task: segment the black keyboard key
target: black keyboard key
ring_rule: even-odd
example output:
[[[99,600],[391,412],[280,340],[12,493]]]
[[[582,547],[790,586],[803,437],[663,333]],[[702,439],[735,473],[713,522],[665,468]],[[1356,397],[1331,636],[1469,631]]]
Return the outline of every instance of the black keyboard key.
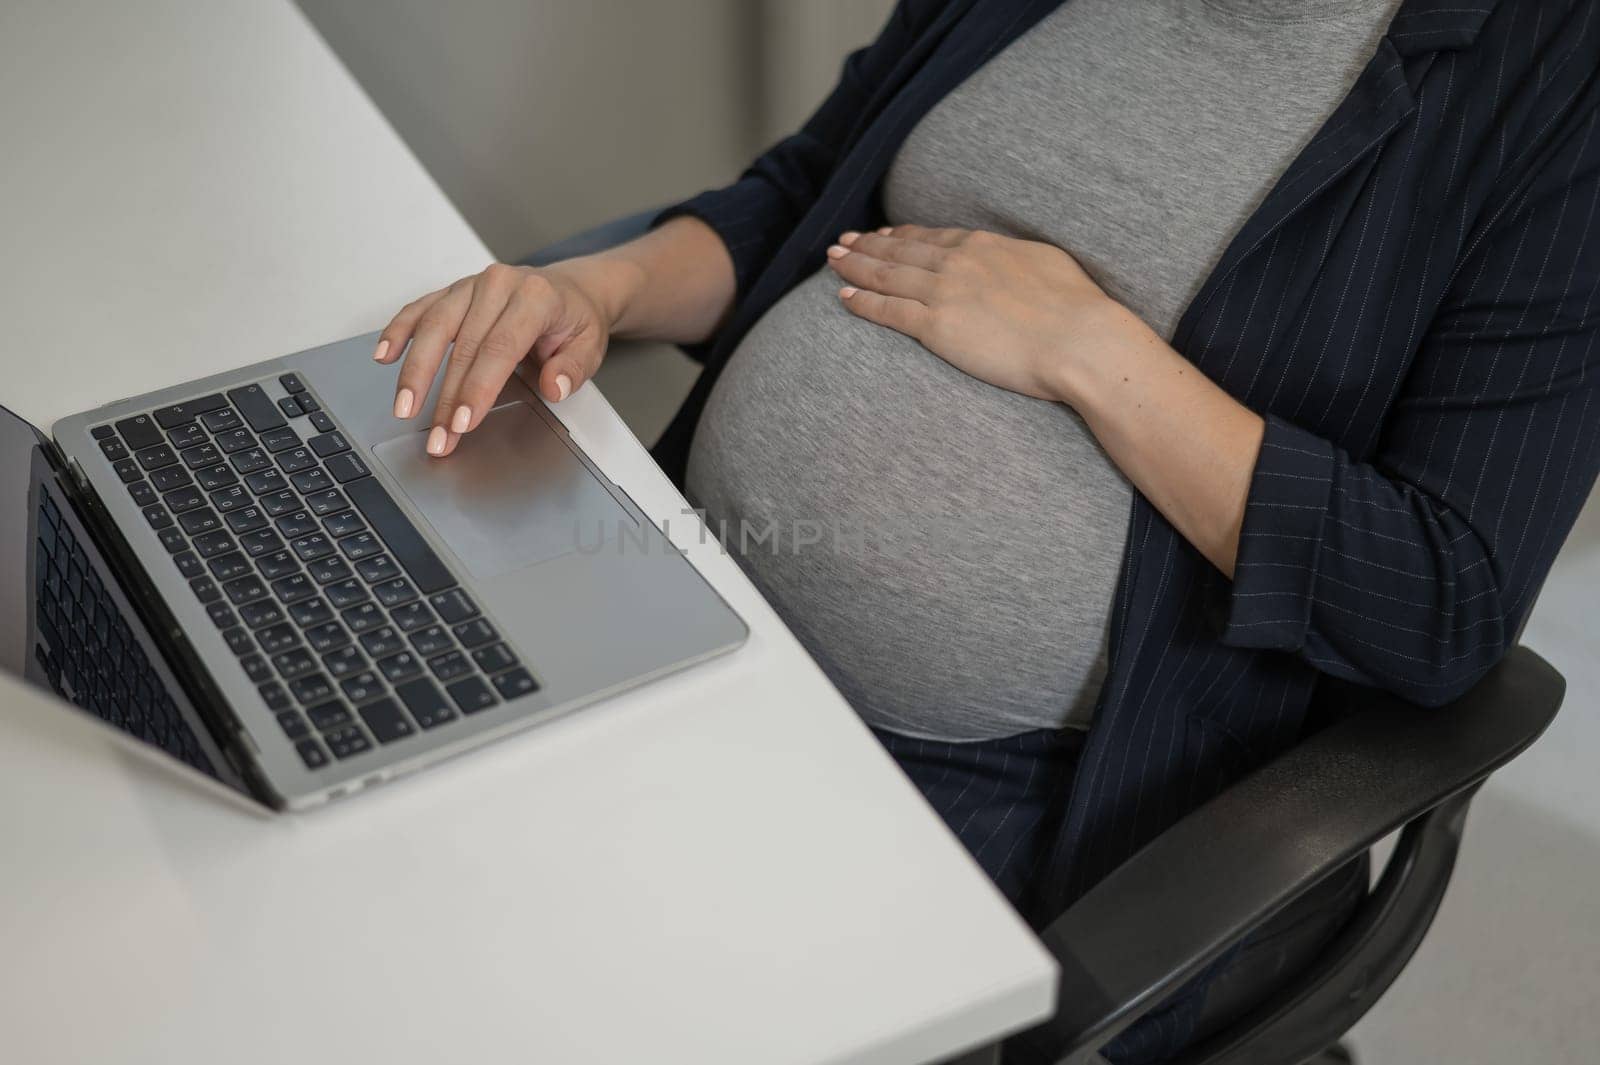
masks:
[[[275,656],[299,644],[299,634],[293,626],[285,623],[270,626],[256,632],[255,637],[263,652],[270,656]]]
[[[263,448],[255,447],[234,454],[229,457],[229,462],[240,475],[246,475],[265,470],[271,466],[271,460],[267,452]]]
[[[166,468],[152,473],[150,477],[150,482],[158,492],[165,492],[194,483],[191,476],[183,466]]]
[[[434,616],[427,606],[421,602],[413,602],[397,608],[391,612],[392,621],[403,631],[408,633],[430,624],[434,621]]]
[[[340,614],[352,631],[358,634],[365,632],[383,623],[383,615],[376,605],[370,602],[365,602],[356,606],[348,608]]]
[[[101,440],[107,438],[113,434],[114,430],[112,426],[106,425],[102,425],[91,428],[91,435],[94,440]]]
[[[331,651],[324,656],[324,666],[336,678],[346,677],[365,670],[368,665],[367,660],[355,646],[345,646]]]
[[[272,582],[272,592],[283,604],[292,604],[315,595],[316,587],[304,573],[297,573]]]
[[[210,492],[238,483],[238,476],[229,466],[220,464],[215,466],[207,467],[194,471],[195,482],[204,490]]]
[[[251,640],[248,632],[243,627],[233,627],[223,632],[224,639],[234,654],[240,656],[248,654],[254,650],[255,645]]]
[[[258,654],[250,654],[240,658],[240,663],[250,680],[255,683],[260,684],[267,681],[271,677],[270,668],[265,659]]]
[[[370,471],[354,453],[342,453],[325,460],[326,471],[337,481],[342,484],[370,476]]]
[[[129,483],[141,479],[143,475],[137,463],[133,458],[129,457],[113,463],[113,470],[123,483]]]
[[[273,657],[272,661],[275,669],[284,680],[292,680],[315,671],[317,662],[305,648],[296,647]]]
[[[453,650],[431,658],[428,663],[430,669],[441,682],[448,682],[473,672],[471,661],[461,652]]]
[[[156,502],[158,497],[156,492],[149,482],[142,480],[128,484],[128,490],[135,505],[142,508]]]
[[[293,486],[304,495],[309,495],[330,489],[333,483],[326,470],[319,468],[311,468],[290,475],[290,480]]]
[[[251,503],[251,496],[240,486],[236,484],[210,493],[210,500],[213,506],[220,512],[225,514],[244,507]]]
[[[472,657],[482,671],[489,674],[496,673],[516,665],[518,660],[502,642],[472,650]]]
[[[201,415],[200,421],[210,430],[214,433],[222,433],[238,429],[243,425],[243,421],[236,412],[229,407]]]
[[[329,601],[335,608],[340,609],[368,598],[368,594],[364,585],[353,579],[332,583],[324,589]]]
[[[401,651],[378,661],[379,670],[391,684],[398,684],[422,673],[422,663],[415,655],[408,651]]]
[[[267,587],[257,576],[251,574],[236,579],[227,583],[223,589],[230,601],[236,605],[251,602],[267,595]]]
[[[302,561],[311,561],[329,556],[334,553],[334,547],[332,543],[326,536],[319,532],[315,532],[308,535],[302,536],[291,541],[290,547]]]
[[[172,525],[173,519],[165,507],[157,503],[142,508],[142,513],[152,529],[158,530],[166,528]]]
[[[287,426],[261,434],[260,443],[268,452],[275,453],[298,446],[301,442],[299,435],[291,428]]]
[[[162,498],[166,505],[173,513],[181,515],[203,505],[206,501],[206,497],[196,488],[192,485],[168,492]]]
[[[308,770],[316,770],[322,768],[329,764],[329,757],[320,743],[315,738],[308,738],[299,741],[295,746]]]
[[[113,438],[100,441],[99,446],[106,459],[114,462],[129,458],[129,451],[120,441]]]
[[[472,617],[478,613],[477,607],[461,588],[452,588],[429,597],[429,602],[444,622],[453,625]]]
[[[292,740],[300,740],[310,735],[310,729],[304,718],[294,710],[280,711],[276,716],[277,720],[287,737]]]
[[[324,526],[331,537],[340,538],[356,534],[366,529],[365,524],[355,512],[349,510],[330,515],[324,519]]]
[[[362,707],[359,712],[363,720],[368,726],[379,743],[388,743],[414,735],[417,729],[393,698],[383,698]]]
[[[197,536],[217,531],[223,527],[222,520],[210,507],[202,507],[198,509],[190,509],[179,515],[179,523],[190,536]]]
[[[306,447],[297,447],[277,454],[276,460],[281,470],[286,474],[292,474],[315,467],[318,463],[315,454]]]
[[[180,529],[173,527],[160,530],[157,535],[164,548],[171,554],[176,554],[189,546],[189,540]]]
[[[294,510],[300,506],[300,499],[291,491],[284,489],[261,497],[259,502],[265,512],[270,516],[275,517]]]
[[[296,602],[288,608],[291,619],[304,630],[325,623],[333,619],[334,613],[325,600],[319,597],[314,597]]]
[[[497,701],[489,687],[481,677],[470,676],[446,685],[447,692],[464,714],[471,714],[485,710],[495,705]]]
[[[416,680],[397,685],[395,691],[418,724],[424,729],[430,729],[458,717],[455,709],[445,698],[436,685],[426,678]]]
[[[368,654],[375,658],[383,658],[405,649],[406,644],[398,632],[389,625],[364,633],[360,639],[361,644]]]
[[[202,575],[205,571],[205,564],[191,551],[182,551],[173,557],[181,575],[186,578],[190,578]]]
[[[235,551],[215,558],[209,561],[208,565],[214,579],[220,582],[227,582],[252,572],[249,562],[242,553]]]
[[[305,638],[309,647],[318,654],[323,654],[349,644],[351,639],[347,631],[336,622],[331,621],[305,630]]]
[[[307,717],[318,730],[322,731],[346,725],[354,720],[353,715],[348,707],[337,701],[328,701],[307,710]]]
[[[230,551],[236,550],[239,546],[226,531],[216,531],[197,537],[193,541],[193,546],[202,559],[208,559]]]
[[[320,403],[310,393],[304,393],[297,396],[302,411],[309,414],[320,410]]]
[[[286,392],[294,395],[305,391],[306,387],[298,374],[292,372],[280,375],[279,382]]]
[[[220,394],[213,394],[182,403],[159,409],[154,412],[154,417],[160,428],[169,429],[180,424],[193,421],[199,415],[225,407],[227,403]]]
[[[324,492],[315,493],[306,497],[305,504],[319,517],[346,510],[350,507],[349,501],[342,492],[336,489],[330,489]]]
[[[408,580],[402,577],[397,577],[374,585],[372,590],[375,597],[383,606],[391,608],[418,598],[418,593]]]
[[[356,564],[357,572],[368,582],[374,584],[389,581],[398,577],[401,571],[387,555],[364,559]]]
[[[216,434],[213,442],[224,454],[230,454],[256,446],[256,438],[247,430],[243,427]]]
[[[371,749],[371,743],[359,728],[353,725],[326,733],[322,736],[335,757],[342,760],[365,752]]]
[[[269,681],[258,686],[258,691],[264,701],[269,708],[275,710],[289,709],[291,705],[288,694],[282,686],[275,681]]]
[[[256,531],[263,528],[267,523],[268,519],[260,508],[252,506],[230,512],[225,519],[226,523],[234,532],[242,534]]]
[[[263,433],[269,430],[279,428],[286,424],[269,398],[259,385],[253,384],[228,391],[228,397],[250,425],[258,433]]]
[[[354,575],[348,564],[338,557],[331,556],[308,563],[307,570],[315,581],[321,584],[326,584],[350,579]]]
[[[207,439],[207,433],[197,424],[192,422],[173,428],[168,434],[168,439],[170,446],[179,451],[204,443]]]
[[[281,624],[285,618],[282,607],[270,600],[261,600],[241,606],[239,615],[245,625],[254,630],[265,626]]]
[[[190,581],[190,586],[199,600],[203,603],[208,603],[218,600],[221,595],[220,589],[212,579],[202,575]]]
[[[384,549],[384,544],[373,534],[369,532],[364,532],[347,537],[339,541],[339,547],[346,557],[353,561],[357,561],[381,553]]]
[[[312,411],[310,418],[313,427],[320,433],[326,433],[336,431],[336,426],[332,419],[324,410]]]
[[[366,670],[344,679],[340,682],[340,688],[348,699],[355,703],[363,703],[382,695],[385,691],[383,683],[376,673]]]
[[[453,631],[459,642],[465,647],[471,649],[496,640],[498,636],[495,631],[485,619],[477,618],[470,621],[454,626]]]
[[[413,646],[419,654],[425,657],[431,657],[450,649],[453,645],[450,635],[444,627],[437,625],[430,625],[411,634],[410,638]]]
[[[286,416],[291,418],[298,417],[306,413],[302,408],[296,396],[291,395],[279,399],[277,403],[278,409]]]
[[[260,556],[256,560],[256,566],[264,578],[271,581],[299,571],[299,564],[292,554],[285,550],[281,550]]]
[[[232,608],[226,603],[218,601],[208,604],[206,608],[208,615],[216,627],[220,629],[226,629],[238,624],[238,620]]]
[[[316,520],[308,511],[300,510],[277,518],[275,524],[281,535],[287,538],[293,538],[302,537],[319,530],[320,526]]]
[[[281,539],[270,529],[260,529],[241,536],[239,542],[241,547],[254,559],[283,549],[285,545]]]
[[[186,449],[180,454],[185,465],[192,470],[215,465],[220,462],[222,457],[220,452],[214,444],[208,442]]]
[[[138,451],[134,456],[141,467],[147,471],[159,469],[174,465],[178,459],[172,448],[163,443]]]
[[[497,675],[492,678],[493,683],[502,698],[508,701],[538,691],[539,686],[526,669],[518,668]]]
[[[424,594],[431,594],[456,583],[448,571],[376,478],[366,477],[348,483],[345,487],[346,492],[371,526],[387,544],[391,551]]]
[[[142,414],[116,421],[116,430],[131,450],[137,451],[164,442],[160,429],[149,416]],[[106,432],[95,437],[103,440],[110,432],[110,428],[102,427]]]
[[[341,432],[331,432],[311,437],[307,443],[316,454],[324,458],[350,450],[350,445]]]
[[[298,678],[290,684],[290,691],[302,705],[321,703],[334,695],[333,684],[325,674],[319,672]]]

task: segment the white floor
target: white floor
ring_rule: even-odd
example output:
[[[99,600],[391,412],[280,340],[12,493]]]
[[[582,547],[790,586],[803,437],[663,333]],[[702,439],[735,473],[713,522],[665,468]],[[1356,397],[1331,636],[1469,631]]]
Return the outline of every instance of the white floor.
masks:
[[[1451,1065],[1587,1065],[1600,1060],[1600,771],[1600,610],[1600,496],[1590,502],[1556,564],[1524,636],[1524,642],[1553,663],[1568,679],[1567,699],[1555,723],[1534,747],[1488,782],[1473,805],[1455,878],[1432,930],[1409,967],[1378,1007],[1356,1027],[1351,1042],[1364,1065],[1443,1063]]]

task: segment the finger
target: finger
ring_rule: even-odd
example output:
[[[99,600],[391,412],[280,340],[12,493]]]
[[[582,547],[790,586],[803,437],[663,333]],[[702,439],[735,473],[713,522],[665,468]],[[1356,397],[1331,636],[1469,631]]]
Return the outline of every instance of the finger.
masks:
[[[831,268],[845,280],[853,285],[879,294],[926,302],[932,298],[936,275],[927,270],[880,259],[836,245],[828,250]]]
[[[519,287],[513,291],[503,310],[478,347],[476,356],[460,382],[455,398],[458,405],[449,427],[454,431],[471,431],[479,425],[493,405],[505,383],[544,335],[552,317],[553,304],[548,295],[536,289]],[[470,411],[465,419],[458,422],[461,410]]]
[[[597,369],[603,352],[592,337],[576,337],[549,358],[539,370],[536,389],[541,396],[551,403],[559,403],[581,388]]]
[[[958,246],[968,238],[970,231],[958,228],[935,228],[907,224],[881,228],[876,232],[880,235],[897,237],[904,240],[915,241],[946,248]]]
[[[425,450],[431,457],[445,457],[452,453],[460,439],[460,434],[453,433],[443,426],[434,426],[429,432],[425,442]]]
[[[926,306],[918,301],[890,296],[849,286],[840,290],[840,297],[846,308],[859,317],[893,329],[920,340],[930,312]]]
[[[373,357],[378,363],[389,364],[400,358],[420,318],[429,307],[446,293],[449,289],[441,289],[426,294],[407,304],[396,314],[380,333]]]
[[[433,415],[433,424],[447,426],[453,433],[467,432],[476,412],[470,407],[463,408],[460,398],[461,385],[477,361],[482,342],[500,317],[519,284],[521,273],[513,267],[495,263],[474,279],[471,302],[459,328],[445,364],[444,374]]]
[[[399,376],[394,410],[397,417],[408,418],[416,414],[431,385],[445,351],[455,336],[470,303],[471,278],[457,282],[423,312],[417,324]]]
[[[846,233],[840,237],[840,244],[855,252],[936,272],[943,263],[948,253],[944,248],[926,242],[885,235],[877,232],[865,234]]]

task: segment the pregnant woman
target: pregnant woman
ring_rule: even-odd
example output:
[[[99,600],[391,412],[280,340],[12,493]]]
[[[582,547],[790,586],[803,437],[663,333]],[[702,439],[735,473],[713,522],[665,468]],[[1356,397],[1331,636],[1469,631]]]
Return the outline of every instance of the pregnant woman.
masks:
[[[1318,725],[1319,692],[1354,683],[1437,706],[1467,690],[1508,648],[1596,475],[1599,432],[1600,21],[1591,3],[1559,0],[903,0],[876,41],[849,58],[838,87],[801,131],[770,149],[735,183],[670,209],[636,242],[540,270],[497,265],[405,306],[382,334],[377,360],[405,359],[394,412],[413,418],[442,367],[428,451],[447,457],[519,366],[549,402],[561,402],[593,374],[612,335],[691,344],[707,371],[656,452],[773,605],[999,885],[1031,920],[1046,921],[1163,828]],[[1365,884],[1359,864],[1105,1051],[1115,1061],[1159,1061],[1232,1016],[1324,940]]]

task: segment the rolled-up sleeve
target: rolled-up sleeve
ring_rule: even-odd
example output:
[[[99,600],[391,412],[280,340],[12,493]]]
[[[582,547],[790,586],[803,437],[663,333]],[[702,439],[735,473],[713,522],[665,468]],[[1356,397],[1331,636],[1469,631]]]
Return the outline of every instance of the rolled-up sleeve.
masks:
[[[1229,645],[1296,652],[1324,672],[1383,687],[1421,704],[1440,705],[1470,688],[1509,647],[1595,480],[1600,446],[1600,131],[1591,112],[1530,179],[1510,195],[1466,258],[1418,350],[1370,460],[1357,461],[1332,442],[1270,416],[1251,482],[1222,638]]]

